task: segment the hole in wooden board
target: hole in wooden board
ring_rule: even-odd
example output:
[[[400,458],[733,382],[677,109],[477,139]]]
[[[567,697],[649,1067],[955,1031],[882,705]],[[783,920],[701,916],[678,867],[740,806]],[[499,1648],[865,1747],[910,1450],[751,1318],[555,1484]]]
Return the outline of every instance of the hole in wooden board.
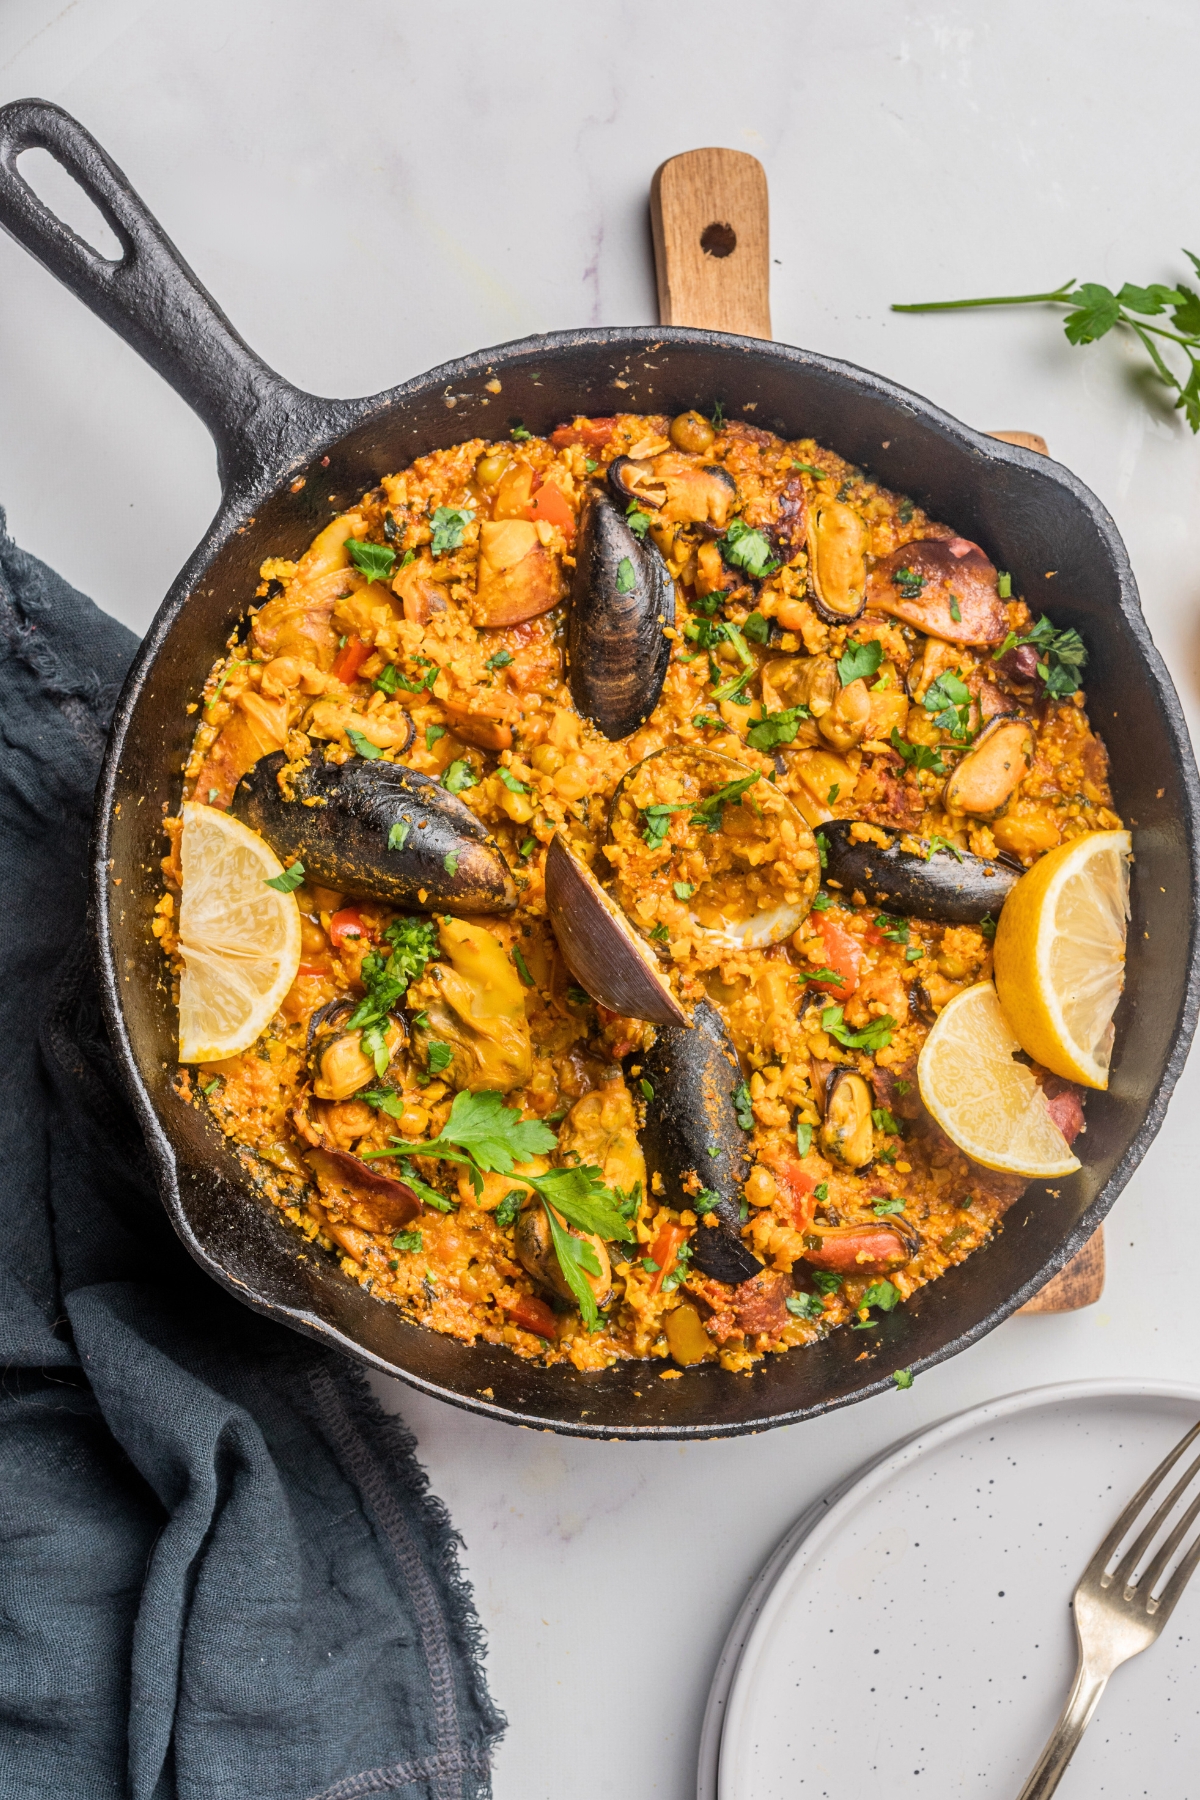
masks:
[[[48,210],[103,259],[115,264],[124,258],[123,246],[102,212],[69,171],[47,149],[36,147],[22,152],[16,163],[17,172]]]
[[[700,245],[706,255],[721,258],[729,256],[736,249],[737,237],[732,225],[728,223],[713,222],[708,225],[701,234]]]

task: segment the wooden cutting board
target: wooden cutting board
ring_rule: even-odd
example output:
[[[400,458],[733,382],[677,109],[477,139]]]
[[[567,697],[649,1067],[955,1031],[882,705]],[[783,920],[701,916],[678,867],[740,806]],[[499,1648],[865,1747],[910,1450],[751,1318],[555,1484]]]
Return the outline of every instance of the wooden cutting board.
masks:
[[[661,322],[771,339],[768,187],[764,168],[753,155],[728,149],[702,148],[678,155],[663,163],[652,178],[651,213]],[[1072,1311],[1095,1303],[1103,1291],[1105,1268],[1103,1232],[1101,1227],[1073,1260],[1019,1311],[1023,1313]],[[989,433],[994,437],[1046,455],[1046,440],[1033,433],[1005,430]]]

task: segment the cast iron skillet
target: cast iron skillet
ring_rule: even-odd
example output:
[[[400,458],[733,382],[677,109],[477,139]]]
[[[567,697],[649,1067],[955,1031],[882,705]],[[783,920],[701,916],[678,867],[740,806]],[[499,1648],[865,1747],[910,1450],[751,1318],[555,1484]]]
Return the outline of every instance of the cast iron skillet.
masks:
[[[1064,467],[972,432],[918,396],[854,367],[791,347],[707,331],[627,328],[555,333],[479,352],[366,400],[324,400],[295,389],[266,367],[236,334],[102,149],[67,113],[33,100],[0,110],[0,223],[156,367],[207,423],[215,439],[224,498],[212,526],[169,592],[133,664],[116,709],[96,799],[91,896],[107,1019],[175,1227],[193,1255],[221,1284],[251,1305],[429,1393],[499,1419],[580,1435],[636,1438],[734,1435],[806,1418],[882,1390],[898,1366],[919,1370],[972,1344],[1024,1302],[1081,1247],[1116,1199],[1158,1130],[1189,1045],[1197,1014],[1197,771],[1175,690],[1145,626],[1127,556],[1107,511]],[[540,434],[580,412],[708,410],[720,398],[729,413],[790,436],[811,433],[983,545],[1030,602],[1087,639],[1089,711],[1109,747],[1117,806],[1133,828],[1137,856],[1128,967],[1110,1091],[1089,1099],[1083,1169],[1051,1190],[1033,1185],[994,1242],[890,1315],[871,1336],[841,1330],[816,1348],[768,1359],[751,1378],[708,1367],[664,1383],[656,1365],[631,1364],[594,1375],[528,1366],[503,1349],[465,1345],[413,1325],[344,1278],[319,1252],[300,1256],[295,1234],[255,1192],[214,1126],[172,1091],[176,1023],[149,923],[157,896],[162,814],[179,803],[180,771],[193,727],[184,707],[253,593],[264,556],[296,557],[333,513],[416,456],[478,433],[501,437],[516,420]],[[106,262],[49,214],[15,170],[19,153],[47,148],[99,205],[125,249],[119,263]]]

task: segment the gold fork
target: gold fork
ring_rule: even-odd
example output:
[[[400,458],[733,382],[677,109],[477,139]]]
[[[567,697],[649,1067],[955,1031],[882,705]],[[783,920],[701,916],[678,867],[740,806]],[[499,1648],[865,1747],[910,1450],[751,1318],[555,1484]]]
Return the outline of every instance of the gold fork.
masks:
[[[1080,1578],[1072,1601],[1078,1648],[1078,1667],[1069,1697],[1035,1769],[1021,1791],[1019,1800],[1046,1800],[1054,1793],[1115,1668],[1150,1646],[1160,1634],[1200,1559],[1200,1532],[1158,1595],[1153,1592],[1200,1513],[1200,1492],[1186,1508],[1143,1570],[1138,1566],[1200,1469],[1200,1455],[1159,1501],[1172,1470],[1200,1434],[1200,1422],[1184,1436],[1126,1506]],[[1153,1513],[1111,1572],[1107,1565],[1148,1506],[1158,1501]]]

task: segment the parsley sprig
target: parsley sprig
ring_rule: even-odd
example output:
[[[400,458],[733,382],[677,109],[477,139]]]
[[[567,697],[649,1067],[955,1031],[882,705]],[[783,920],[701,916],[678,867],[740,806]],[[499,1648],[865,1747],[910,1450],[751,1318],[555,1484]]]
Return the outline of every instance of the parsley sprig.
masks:
[[[724,537],[719,541],[719,548],[726,563],[741,570],[755,580],[762,580],[783,566],[774,555],[770,541],[764,532],[748,525],[744,519],[735,518],[730,521]]]
[[[1155,377],[1176,394],[1175,409],[1182,410],[1193,433],[1200,433],[1200,295],[1181,282],[1172,287],[1157,282],[1143,288],[1126,282],[1117,293],[1100,283],[1076,283],[1074,277],[1050,292],[892,306],[897,312],[929,312],[982,307],[1036,304],[1062,305],[1069,309],[1063,322],[1065,335],[1073,346],[1092,344],[1118,326],[1134,333],[1149,355]],[[1187,366],[1183,380],[1169,365],[1157,340],[1176,347]],[[1174,329],[1146,322],[1169,312]],[[1199,276],[1200,258],[1188,250],[1183,251]]]
[[[921,744],[912,744],[902,738],[897,727],[893,727],[890,736],[891,745],[906,763],[916,771],[928,770],[940,777],[946,773],[946,768],[938,749]]]
[[[1049,696],[1061,699],[1072,694],[1080,687],[1082,670],[1087,660],[1087,650],[1077,631],[1072,628],[1057,630],[1044,614],[1028,634],[1019,635],[1011,630],[992,658],[997,662],[1010,651],[1024,645],[1032,645],[1039,653],[1037,669]]]
[[[931,715],[934,724],[961,742],[969,742],[973,734],[970,729],[971,695],[959,674],[945,670],[928,686],[922,702],[925,711]]]
[[[437,953],[437,930],[432,921],[409,917],[395,920],[384,932],[385,948],[369,950],[362,960],[360,975],[367,993],[357,1005],[347,1021],[347,1030],[362,1029],[362,1052],[372,1058],[378,1077],[383,1078],[390,1060],[385,1033],[388,1016],[406,991],[410,981],[420,978],[427,964]]]
[[[877,639],[862,643],[856,640],[848,643],[837,664],[840,681],[843,688],[848,686],[855,680],[872,676],[878,671],[883,659],[883,646]]]

